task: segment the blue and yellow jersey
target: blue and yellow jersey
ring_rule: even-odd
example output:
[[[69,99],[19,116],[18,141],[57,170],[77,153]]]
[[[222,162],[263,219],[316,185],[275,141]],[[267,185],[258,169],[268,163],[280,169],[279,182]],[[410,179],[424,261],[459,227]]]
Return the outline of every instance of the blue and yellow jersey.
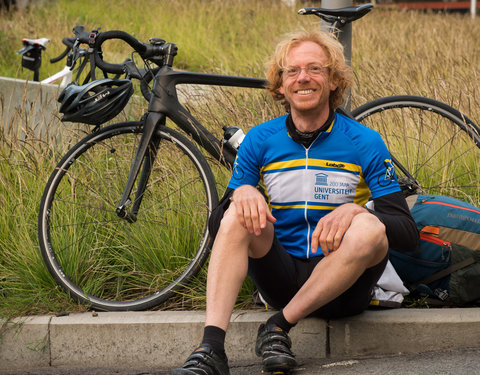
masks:
[[[336,112],[333,123],[307,148],[293,140],[288,133],[286,122],[286,115],[256,126],[248,132],[238,152],[233,171],[228,187],[233,189],[246,184],[255,186],[260,182],[265,185],[271,211],[277,220],[274,226],[277,237],[290,254],[299,258],[306,258],[314,256],[323,256],[321,251],[312,254],[310,246],[311,234],[320,219],[340,205],[351,202],[364,206],[370,197],[374,198],[400,191],[387,148],[378,133]]]

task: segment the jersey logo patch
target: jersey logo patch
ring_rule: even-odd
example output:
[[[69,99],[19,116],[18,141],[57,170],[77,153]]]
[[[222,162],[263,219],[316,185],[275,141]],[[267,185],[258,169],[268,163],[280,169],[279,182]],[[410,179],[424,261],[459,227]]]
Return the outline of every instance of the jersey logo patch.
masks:
[[[390,185],[395,178],[395,173],[394,166],[391,160],[387,158],[384,162],[384,163],[386,170],[385,174],[383,176],[379,176],[378,180],[378,184],[383,187]]]
[[[343,169],[345,168],[345,164],[341,163],[330,162],[326,162],[326,166],[329,167]]]
[[[327,182],[328,176],[328,175],[324,173],[319,173],[315,175],[316,180],[315,185],[324,186],[328,186],[328,180]]]
[[[244,176],[244,171],[238,164],[236,159],[233,166],[232,177],[236,180],[242,180]]]
[[[332,176],[325,173],[316,173],[315,176],[315,182],[313,192],[313,198],[317,201],[319,200],[333,203],[339,199],[343,202],[345,197],[354,196],[355,190],[350,187],[350,183],[347,181],[338,181],[338,176]]]

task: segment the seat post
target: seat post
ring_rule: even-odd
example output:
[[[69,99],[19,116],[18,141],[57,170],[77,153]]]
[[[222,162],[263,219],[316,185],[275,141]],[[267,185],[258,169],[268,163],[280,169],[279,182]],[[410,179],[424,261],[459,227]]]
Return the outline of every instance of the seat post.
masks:
[[[344,48],[344,53],[347,63],[347,64],[351,66],[352,46],[352,24],[348,22],[340,31],[339,36],[339,40]],[[322,8],[333,9],[338,9],[352,6],[353,2],[352,0],[322,0]],[[346,102],[344,106],[349,112],[351,105],[350,94],[350,89],[347,94]],[[328,23],[322,20],[322,29],[327,30],[332,25]]]

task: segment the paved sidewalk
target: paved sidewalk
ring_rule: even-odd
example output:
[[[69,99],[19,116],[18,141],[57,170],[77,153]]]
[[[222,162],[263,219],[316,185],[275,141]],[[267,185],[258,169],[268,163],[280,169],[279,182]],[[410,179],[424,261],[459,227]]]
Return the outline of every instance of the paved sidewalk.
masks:
[[[54,367],[127,368],[169,368],[180,365],[202,338],[204,312],[149,312],[108,312],[73,314],[66,316],[38,316],[14,320],[2,328],[0,346],[0,373],[10,370]],[[294,351],[299,359],[320,360],[332,360],[346,358],[360,358],[375,355],[387,355],[470,348],[480,348],[480,308],[453,308],[449,309],[403,309],[368,311],[355,317],[329,321],[311,318],[301,321],[291,332]],[[233,314],[230,328],[228,332],[226,349],[231,362],[257,361],[254,351],[254,343],[259,324],[265,321],[272,313],[268,312],[237,311]]]
[[[438,374],[447,375],[480,375],[480,349],[463,349],[403,355],[387,356],[379,356],[364,358],[336,360],[330,359],[303,360],[300,365],[291,375],[388,375],[392,374],[413,375]],[[0,375],[167,375],[171,374],[171,368],[144,368],[124,369],[116,367],[112,368],[68,367],[49,367],[26,370],[13,370],[4,372],[0,371]],[[254,361],[230,364],[230,375],[248,375],[263,374],[259,360]]]

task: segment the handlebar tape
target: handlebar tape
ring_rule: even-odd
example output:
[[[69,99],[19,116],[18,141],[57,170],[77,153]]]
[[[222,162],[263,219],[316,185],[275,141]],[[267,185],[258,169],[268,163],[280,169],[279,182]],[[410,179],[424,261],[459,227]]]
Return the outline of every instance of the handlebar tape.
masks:
[[[74,37],[70,38],[64,38],[63,37],[62,42],[66,47],[66,49],[58,56],[54,58],[50,59],[50,63],[55,63],[63,59],[69,53],[73,46],[75,42],[76,38]]]
[[[117,30],[112,30],[104,32],[98,34],[96,38],[95,49],[99,51],[101,46],[106,40],[111,39],[121,39],[127,43],[136,51],[142,56],[147,55],[148,45],[141,42],[131,35],[125,32]],[[114,64],[106,62],[100,58],[100,57],[97,51],[95,54],[95,64],[101,69],[109,73],[120,74],[124,72],[123,64]]]

